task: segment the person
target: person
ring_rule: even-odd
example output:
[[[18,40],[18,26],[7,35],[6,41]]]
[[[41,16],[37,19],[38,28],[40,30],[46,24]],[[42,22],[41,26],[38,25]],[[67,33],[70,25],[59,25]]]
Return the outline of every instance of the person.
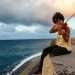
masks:
[[[44,58],[48,55],[46,54],[50,54],[50,56],[58,56],[66,54],[70,54],[71,52],[71,40],[70,33],[70,29],[67,24],[68,23],[64,23],[64,18],[63,14],[59,13],[61,12],[57,12],[54,14],[52,19],[54,24],[49,32],[52,33],[56,33],[57,35],[56,41],[55,41],[54,45],[52,45],[44,49],[42,54],[41,57],[41,58],[38,70],[34,73],[38,73],[42,72],[43,62]]]

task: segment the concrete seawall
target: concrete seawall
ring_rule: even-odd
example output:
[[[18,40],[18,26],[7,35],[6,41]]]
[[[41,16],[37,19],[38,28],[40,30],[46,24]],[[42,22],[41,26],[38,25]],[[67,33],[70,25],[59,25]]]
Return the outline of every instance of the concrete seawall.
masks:
[[[54,57],[51,57],[47,56],[44,60],[43,66],[43,70],[42,73],[38,74],[41,75],[53,75],[54,71],[55,72],[59,75],[62,75],[60,74],[64,75],[64,73],[67,73],[67,75],[72,74],[70,75],[75,75],[75,49],[74,51],[75,47],[75,41],[73,38],[72,43],[72,53],[67,55],[58,56]],[[40,58],[41,52],[40,54],[36,54],[32,56],[31,56],[30,60],[28,57],[28,60],[25,62],[24,60],[22,63],[18,64],[19,66],[17,69],[15,66],[14,70],[15,71],[11,73],[10,71],[7,75],[34,75],[33,72],[34,71],[37,69],[35,68],[39,66],[38,65]]]

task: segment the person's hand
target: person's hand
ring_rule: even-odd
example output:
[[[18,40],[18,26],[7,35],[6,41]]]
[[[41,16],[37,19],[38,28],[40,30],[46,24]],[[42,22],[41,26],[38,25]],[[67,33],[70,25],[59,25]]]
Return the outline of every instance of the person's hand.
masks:
[[[57,25],[53,25],[49,32],[52,33],[58,32],[57,31],[58,26]]]
[[[54,25],[54,29],[57,30],[61,30],[61,26],[59,25]]]
[[[58,31],[62,30],[62,25],[57,25],[57,29]]]
[[[65,30],[63,29],[62,29],[58,31],[59,36],[60,35],[64,35],[65,34]]]

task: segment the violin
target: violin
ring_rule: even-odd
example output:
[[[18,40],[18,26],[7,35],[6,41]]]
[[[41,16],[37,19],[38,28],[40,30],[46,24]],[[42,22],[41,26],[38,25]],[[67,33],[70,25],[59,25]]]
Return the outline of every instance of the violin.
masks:
[[[62,30],[63,28],[66,32],[68,30],[68,26],[67,25],[69,24],[65,23],[64,24]]]
[[[60,27],[58,31],[59,35],[64,35],[66,31],[67,33],[68,29],[67,23],[64,23],[61,28]]]
[[[69,38],[69,33],[68,35],[65,33],[69,32],[69,27],[68,29],[67,23],[64,23],[63,30],[64,28],[65,34],[63,34],[63,37],[66,42],[68,42]]]

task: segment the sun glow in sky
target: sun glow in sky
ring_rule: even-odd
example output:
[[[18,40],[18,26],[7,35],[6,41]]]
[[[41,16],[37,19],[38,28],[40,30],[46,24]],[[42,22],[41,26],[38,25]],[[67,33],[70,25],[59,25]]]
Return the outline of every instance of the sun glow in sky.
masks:
[[[66,15],[68,16],[73,14],[74,12],[75,14],[75,0],[55,0],[55,2],[53,4],[54,8],[60,11]]]

